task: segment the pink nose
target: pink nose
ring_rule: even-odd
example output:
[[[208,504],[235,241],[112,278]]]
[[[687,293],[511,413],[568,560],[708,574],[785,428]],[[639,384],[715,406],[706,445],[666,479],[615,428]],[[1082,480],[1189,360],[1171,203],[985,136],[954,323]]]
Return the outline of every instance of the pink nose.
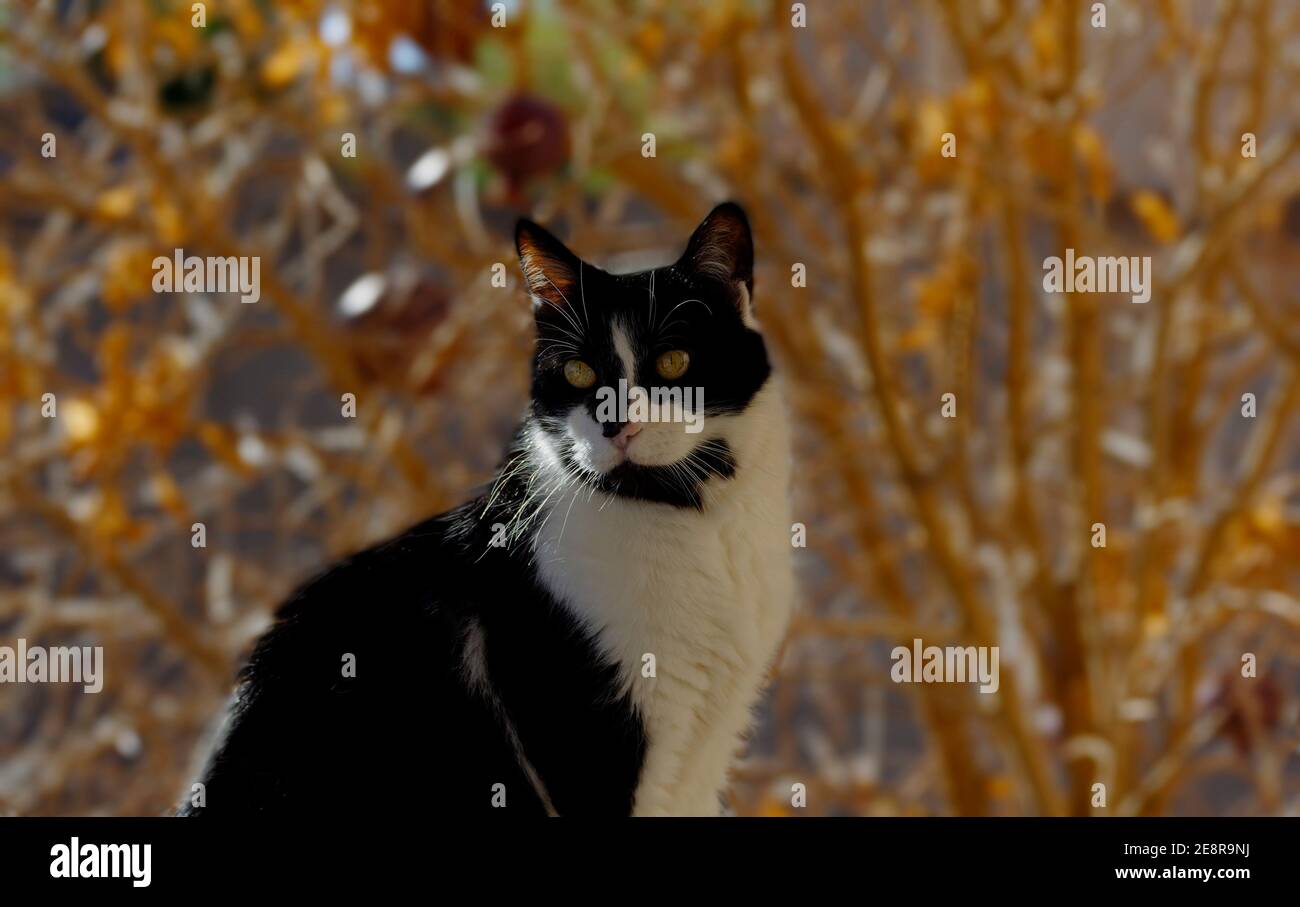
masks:
[[[629,422],[622,429],[612,440],[615,446],[620,450],[625,451],[631,439],[639,433],[642,429],[641,423]]]

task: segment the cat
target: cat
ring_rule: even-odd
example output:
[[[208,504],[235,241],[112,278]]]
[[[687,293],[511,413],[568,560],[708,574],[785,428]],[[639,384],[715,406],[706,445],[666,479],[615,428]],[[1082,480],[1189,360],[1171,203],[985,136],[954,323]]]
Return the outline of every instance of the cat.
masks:
[[[794,599],[789,505],[790,451],[784,404],[752,306],[753,244],[748,220],[739,205],[724,202],[707,215],[672,265],[632,274],[611,274],[584,262],[541,226],[521,219],[515,242],[537,325],[530,404],[493,479],[478,497],[336,565],[303,586],[281,609],[244,668],[217,744],[181,815],[440,813],[515,815],[719,815],[728,776],[788,622]],[[620,379],[664,402],[656,412],[600,408]]]

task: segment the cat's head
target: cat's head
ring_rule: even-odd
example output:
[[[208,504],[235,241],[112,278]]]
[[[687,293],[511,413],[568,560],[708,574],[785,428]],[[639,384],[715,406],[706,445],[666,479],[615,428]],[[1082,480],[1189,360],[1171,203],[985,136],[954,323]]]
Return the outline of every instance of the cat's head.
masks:
[[[767,352],[751,308],[753,245],[747,217],[738,205],[726,203],[716,207],[692,234],[680,259],[668,266],[630,274],[611,274],[582,261],[546,230],[527,220],[518,223],[516,241],[527,289],[532,299],[538,331],[532,382],[531,425],[535,443],[574,479],[613,494],[685,507],[701,507],[703,483],[730,478],[738,468],[734,434],[771,372]]]

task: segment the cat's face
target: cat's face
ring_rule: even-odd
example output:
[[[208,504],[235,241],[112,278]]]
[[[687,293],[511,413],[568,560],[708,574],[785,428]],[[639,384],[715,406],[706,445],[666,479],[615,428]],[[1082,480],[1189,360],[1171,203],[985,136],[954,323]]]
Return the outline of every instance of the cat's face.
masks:
[[[516,239],[527,288],[533,300],[538,332],[532,384],[532,419],[535,441],[575,479],[610,493],[681,506],[700,507],[700,484],[716,477],[728,477],[738,468],[727,430],[741,417],[771,372],[765,346],[750,309],[753,251],[748,223],[742,210],[732,203],[717,207],[694,232],[682,257],[672,265],[634,274],[612,275],[580,260],[548,232],[526,220],[519,223]]]

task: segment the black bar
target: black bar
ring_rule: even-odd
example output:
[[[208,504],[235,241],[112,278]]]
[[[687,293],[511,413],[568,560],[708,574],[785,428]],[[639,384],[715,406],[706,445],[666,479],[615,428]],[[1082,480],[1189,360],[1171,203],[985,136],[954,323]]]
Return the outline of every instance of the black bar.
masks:
[[[1149,819],[954,819],[658,820],[609,825],[562,820],[542,828],[533,823],[443,821],[414,814],[401,826],[344,819],[302,825],[280,822],[225,824],[173,819],[10,819],[0,822],[0,882],[7,895],[34,890],[126,895],[154,891],[209,897],[214,891],[242,892],[410,882],[435,899],[466,888],[489,896],[497,884],[532,878],[536,893],[585,887],[597,873],[667,885],[702,876],[735,892],[755,882],[810,880],[831,897],[825,885],[843,882],[850,892],[911,891],[922,897],[939,889],[968,887],[985,892],[1065,893],[1100,888],[1180,895],[1195,888],[1228,898],[1252,885],[1278,886],[1295,880],[1298,826],[1286,819],[1153,818]],[[136,887],[127,871],[118,878],[53,878],[51,851],[76,837],[79,851],[89,844],[149,844],[149,885]],[[1137,870],[1154,878],[1119,877]],[[1249,877],[1220,877],[1244,869]]]

